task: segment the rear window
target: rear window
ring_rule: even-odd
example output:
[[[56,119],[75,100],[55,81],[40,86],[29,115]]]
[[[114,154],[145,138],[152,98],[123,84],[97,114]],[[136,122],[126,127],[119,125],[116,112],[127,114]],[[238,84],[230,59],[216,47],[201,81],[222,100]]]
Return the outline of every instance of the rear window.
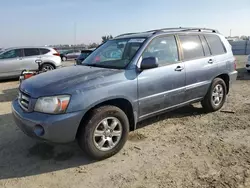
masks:
[[[40,50],[40,54],[43,55],[48,53],[49,51],[50,53],[50,50],[42,48]]]
[[[212,55],[218,55],[226,53],[226,50],[220,39],[217,35],[205,35],[206,40],[207,40],[212,53]]]
[[[204,53],[200,38],[199,37],[198,35],[180,35],[179,37],[181,44],[183,50],[184,60],[188,60],[195,59],[199,58],[204,57]]]
[[[80,54],[80,58],[85,58],[91,53],[89,52],[83,52]]]
[[[24,49],[24,52],[25,56],[33,56],[40,55],[40,52],[38,48],[28,48]]]

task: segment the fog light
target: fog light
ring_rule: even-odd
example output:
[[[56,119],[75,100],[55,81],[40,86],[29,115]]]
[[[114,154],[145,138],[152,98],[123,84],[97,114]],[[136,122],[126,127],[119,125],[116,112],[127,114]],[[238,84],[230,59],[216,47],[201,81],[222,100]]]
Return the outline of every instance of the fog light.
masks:
[[[45,131],[44,132],[44,128],[40,125],[36,125],[34,128],[34,130],[33,130],[37,137],[38,136],[43,136]]]

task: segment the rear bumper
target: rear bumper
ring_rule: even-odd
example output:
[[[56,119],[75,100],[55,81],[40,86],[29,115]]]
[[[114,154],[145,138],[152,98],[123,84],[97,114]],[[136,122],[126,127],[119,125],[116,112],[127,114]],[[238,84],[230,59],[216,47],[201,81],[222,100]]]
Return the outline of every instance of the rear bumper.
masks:
[[[53,56],[55,57],[51,58],[51,62],[53,62],[53,64],[57,67],[63,66],[62,65],[62,61],[60,56]],[[45,62],[45,61],[44,60],[44,62]]]
[[[76,112],[57,115],[52,115],[35,112],[28,113],[28,112],[23,111],[19,105],[17,100],[12,101],[12,112],[14,119],[15,122],[20,129],[27,135],[31,137],[36,138],[41,140],[45,140],[50,142],[61,143],[67,143],[75,140],[75,137],[82,118],[83,113],[81,112]],[[42,135],[38,135],[35,133],[38,126],[40,126],[43,128],[44,132]]]
[[[229,81],[230,79],[229,86],[230,86],[236,81],[238,74],[238,72],[236,71],[232,71],[234,72],[229,73]]]
[[[247,70],[250,70],[250,62],[248,62],[245,67],[246,67]]]

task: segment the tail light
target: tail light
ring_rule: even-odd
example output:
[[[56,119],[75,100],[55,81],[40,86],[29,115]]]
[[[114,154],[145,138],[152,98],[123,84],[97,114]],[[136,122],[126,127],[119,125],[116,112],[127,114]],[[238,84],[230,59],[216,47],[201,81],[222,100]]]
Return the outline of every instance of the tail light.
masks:
[[[57,56],[60,56],[60,54],[57,50],[57,49],[54,48],[54,50],[57,52],[52,54],[54,55]]]
[[[24,79],[27,79],[35,75],[33,73],[29,73],[24,75]]]
[[[238,69],[237,68],[237,62],[238,61],[234,60],[234,70]]]
[[[53,53],[53,55],[57,56],[61,56],[60,55],[59,53]]]

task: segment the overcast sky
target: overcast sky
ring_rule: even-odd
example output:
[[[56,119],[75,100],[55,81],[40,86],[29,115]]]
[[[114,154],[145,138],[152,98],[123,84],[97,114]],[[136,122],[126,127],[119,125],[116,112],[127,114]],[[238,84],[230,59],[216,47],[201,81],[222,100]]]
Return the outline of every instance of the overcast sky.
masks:
[[[215,28],[228,37],[231,28],[232,30],[232,35],[246,35],[250,36],[250,0],[176,0],[172,1],[168,0],[0,0],[0,47],[4,47],[26,45],[37,45],[74,43],[74,25],[76,25],[76,43],[81,43],[100,42],[102,35],[112,34],[114,36],[126,32],[133,32],[168,27],[190,26],[207,27]]]

